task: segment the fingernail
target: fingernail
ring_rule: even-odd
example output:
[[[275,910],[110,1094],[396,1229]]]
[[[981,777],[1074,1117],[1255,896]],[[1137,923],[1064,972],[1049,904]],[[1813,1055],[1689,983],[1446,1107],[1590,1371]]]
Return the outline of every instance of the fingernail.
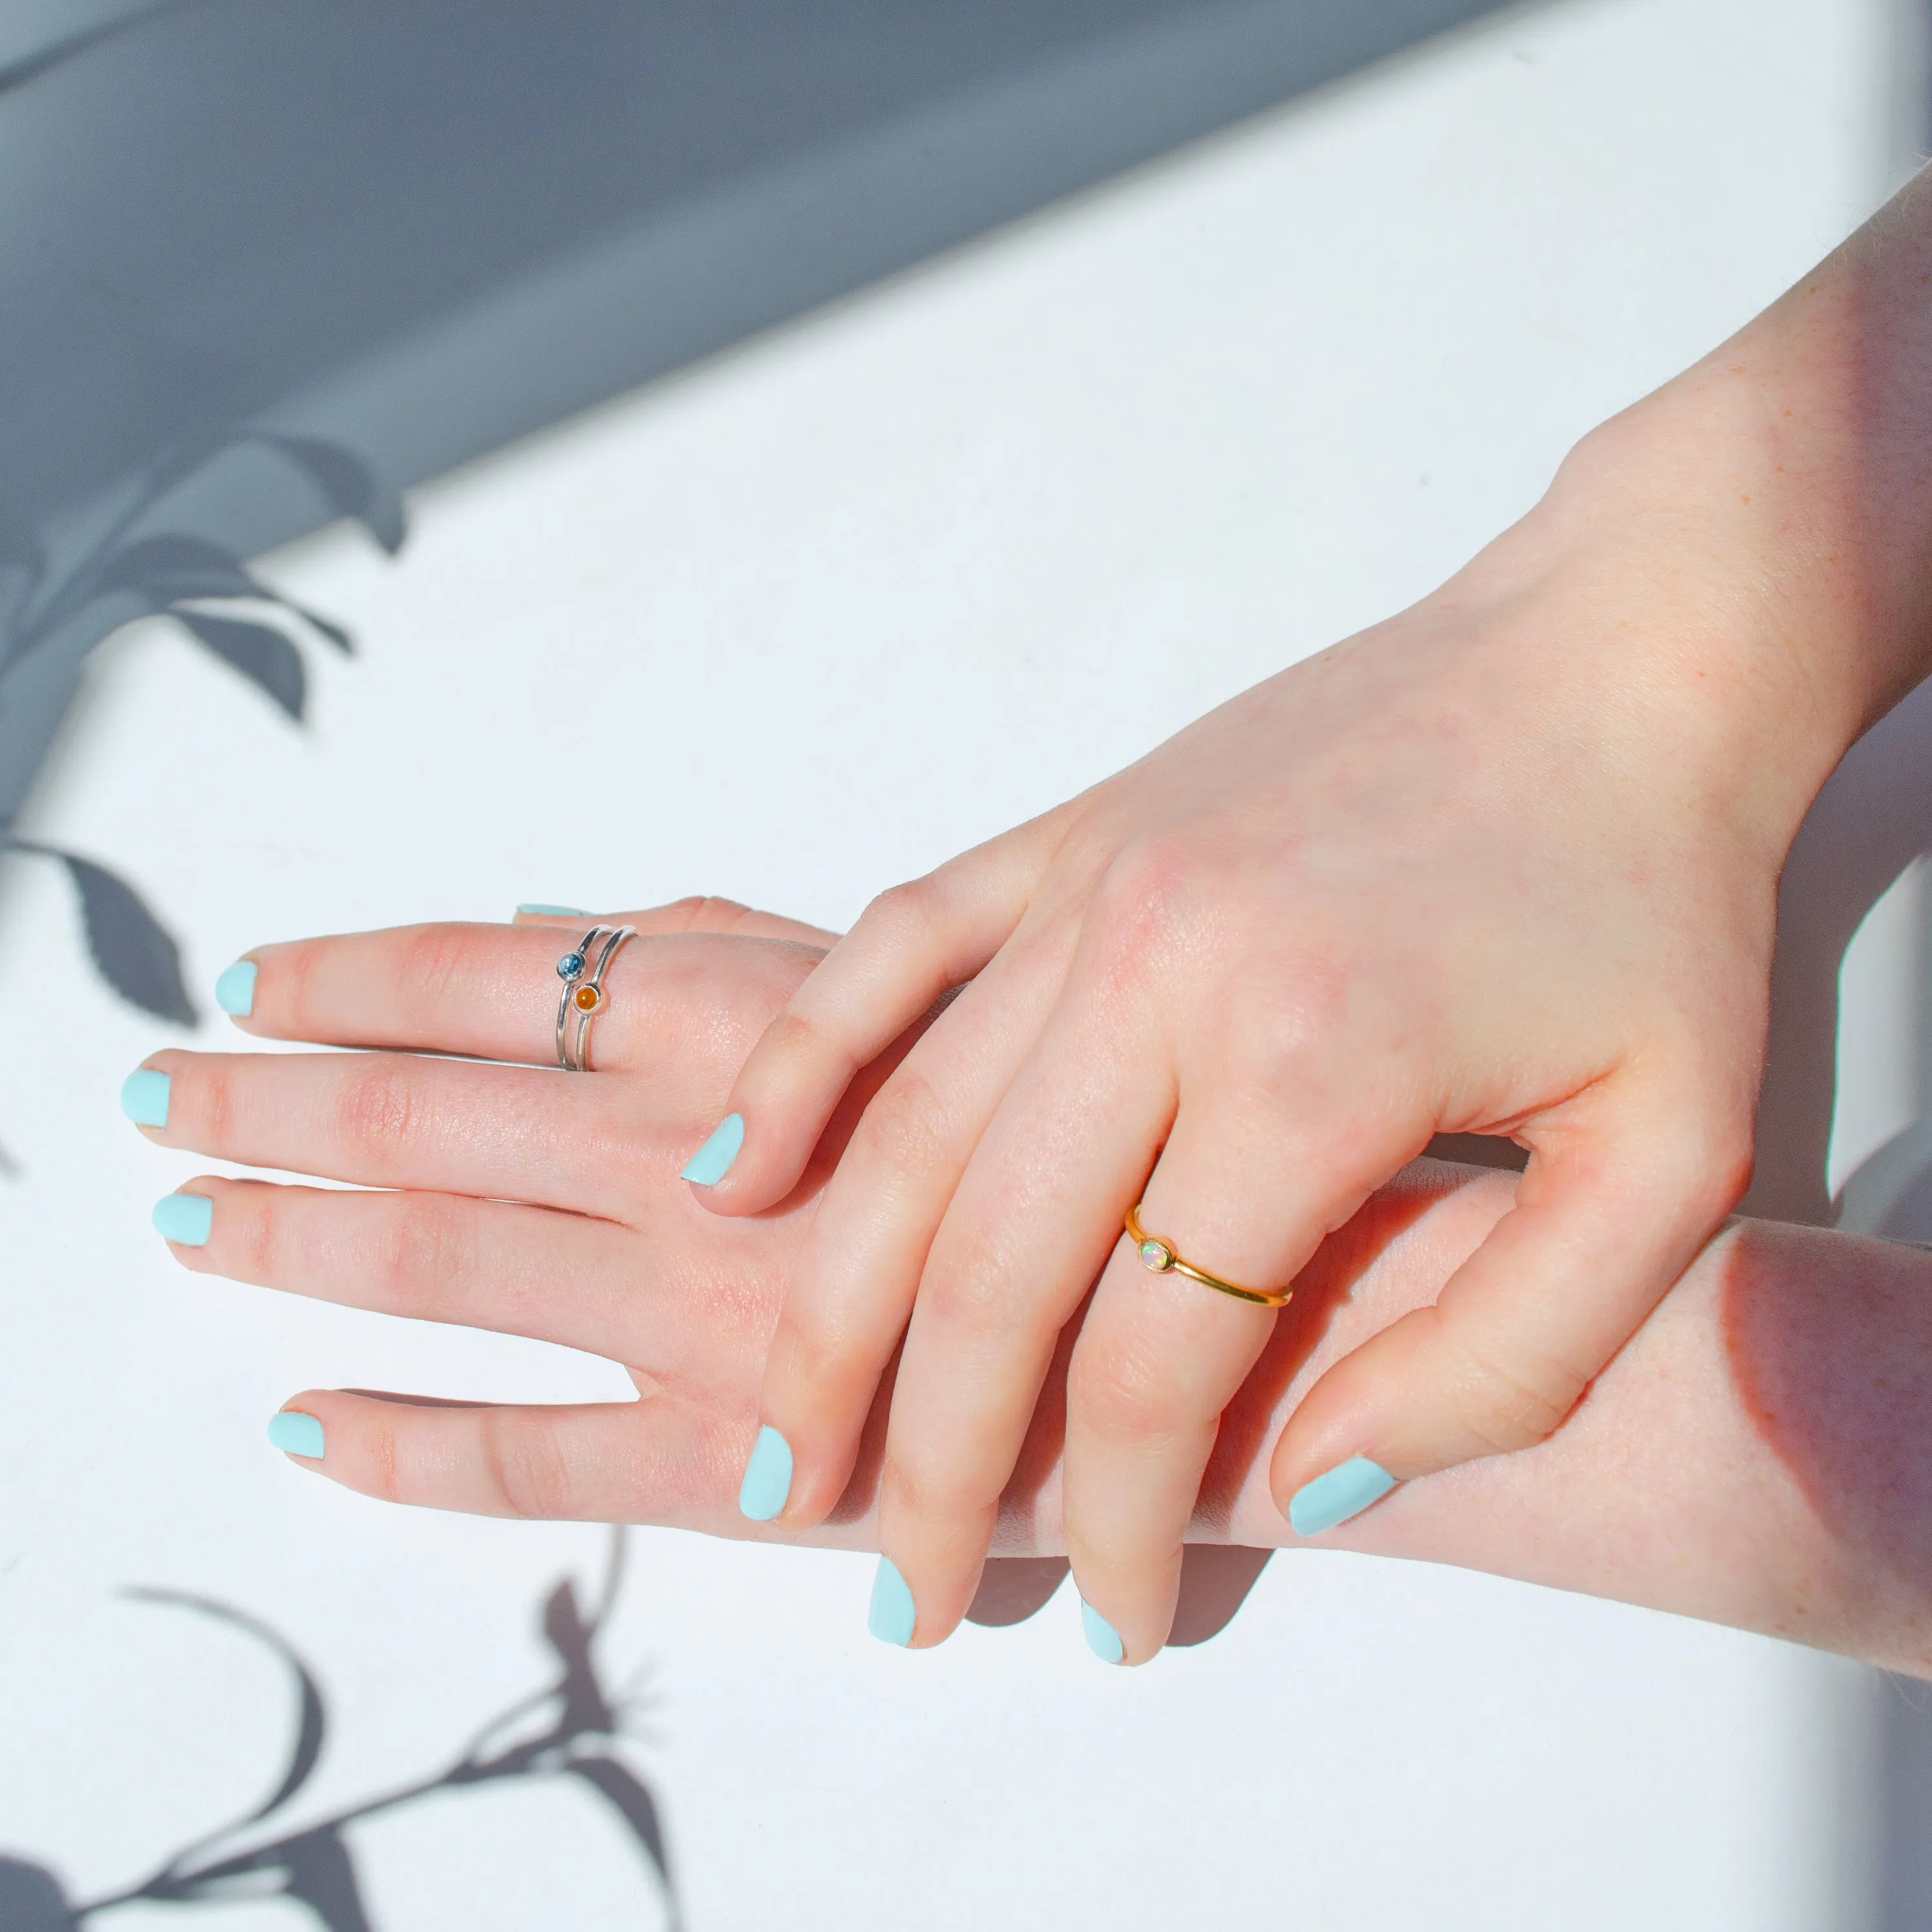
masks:
[[[258,969],[256,962],[244,959],[235,962],[220,973],[214,986],[214,998],[218,1006],[231,1016],[245,1017],[251,1014]]]
[[[868,1630],[876,1639],[902,1647],[910,1644],[916,1619],[913,1597],[898,1569],[889,1558],[881,1556],[876,1574],[868,1609]]]
[[[788,1499],[794,1471],[794,1454],[785,1436],[775,1428],[762,1426],[743,1472],[739,1498],[740,1512],[752,1521],[768,1522],[779,1516]]]
[[[268,1426],[268,1438],[272,1446],[284,1452],[315,1460],[323,1459],[325,1448],[323,1426],[317,1418],[301,1412],[280,1412],[272,1418]]]
[[[138,1069],[125,1078],[120,1091],[120,1103],[125,1115],[136,1124],[158,1127],[165,1126],[168,1115],[171,1079],[167,1074],[154,1069]]]
[[[1088,1644],[1095,1655],[1106,1664],[1119,1664],[1125,1654],[1124,1643],[1116,1629],[1083,1598],[1082,1604],[1082,1622]]]
[[[1348,1459],[1303,1486],[1290,1500],[1288,1513],[1292,1526],[1298,1536],[1312,1536],[1350,1519],[1384,1496],[1396,1484],[1396,1479],[1372,1460],[1358,1456]]]
[[[741,1115],[735,1112],[727,1116],[682,1170],[682,1178],[690,1182],[707,1186],[716,1184],[729,1170],[740,1151],[744,1138],[744,1124]]]
[[[590,916],[586,910],[572,907],[538,902],[520,903],[516,909],[519,914],[544,916],[570,916],[583,917]]]
[[[208,1196],[177,1192],[163,1198],[152,1209],[152,1223],[164,1239],[176,1244],[197,1247],[206,1243],[212,1228],[212,1201]]]

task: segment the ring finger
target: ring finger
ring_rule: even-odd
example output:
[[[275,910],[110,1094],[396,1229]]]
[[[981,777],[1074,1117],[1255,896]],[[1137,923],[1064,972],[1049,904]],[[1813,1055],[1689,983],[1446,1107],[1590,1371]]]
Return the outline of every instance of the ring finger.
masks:
[[[554,1067],[561,985],[556,968],[591,928],[588,916],[569,926],[440,923],[307,939],[258,947],[227,971],[220,982],[224,1004],[241,1029],[258,1036],[340,1046],[441,1053]],[[602,984],[608,999],[590,1033],[592,1065],[606,1071],[636,1068],[673,1046],[687,1065],[698,1049],[729,1078],[769,1018],[806,977],[820,954],[796,942],[642,930],[611,956]],[[746,1000],[747,975],[763,984],[766,998]],[[653,915],[618,915],[605,925],[635,924]],[[716,972],[721,950],[729,952],[733,971]]]
[[[1127,1239],[1118,1244],[1084,1321],[1070,1368],[1063,1501],[1068,1547],[1092,1646],[1106,1661],[1139,1663],[1155,1654],[1168,1638],[1179,1586],[1183,1543],[1225,1409],[1252,1369],[1274,1327],[1275,1312],[1164,1267],[1155,1272]],[[1411,1152],[1392,1138],[1338,1150],[1263,1102],[1229,1105],[1225,1088],[1220,1102],[1184,1100],[1146,1188],[1139,1219],[1144,1233],[1220,1280],[1262,1292],[1283,1291],[1326,1233]]]

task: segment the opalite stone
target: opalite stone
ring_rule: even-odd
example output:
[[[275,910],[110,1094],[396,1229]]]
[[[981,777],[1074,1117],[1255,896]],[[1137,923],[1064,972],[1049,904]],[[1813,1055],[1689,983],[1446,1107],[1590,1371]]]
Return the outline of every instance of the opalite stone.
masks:
[[[1150,1239],[1143,1242],[1138,1250],[1139,1258],[1145,1267],[1154,1272],[1164,1271],[1170,1264],[1172,1258],[1170,1250],[1160,1241]]]

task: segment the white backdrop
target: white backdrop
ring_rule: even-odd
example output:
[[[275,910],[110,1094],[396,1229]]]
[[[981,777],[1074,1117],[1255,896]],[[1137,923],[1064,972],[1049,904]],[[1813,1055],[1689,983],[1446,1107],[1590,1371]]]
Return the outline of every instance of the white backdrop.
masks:
[[[22,830],[82,851],[112,851],[180,923],[197,986],[258,940],[424,917],[505,917],[519,899],[637,904],[700,888],[841,923],[874,890],[1067,795],[1243,686],[1424,592],[1538,494],[1569,441],[1727,333],[1876,205],[1897,163],[1893,23],[1880,0],[1595,0],[1504,18],[1179,156],[423,490],[400,560],[337,530],[268,560],[272,579],[352,626],[358,660],[313,659],[314,725],[303,734],[160,624],[137,628],[96,656],[90,697]],[[1308,1927],[1810,1932],[1870,1923],[1873,1682],[1855,1667],[1754,1638],[1462,1574],[1323,1553],[1279,1559],[1222,1637],[1130,1674],[1094,1664],[1066,1592],[1030,1624],[910,1656],[865,1634],[870,1560],[742,1548],[640,1532],[609,1657],[645,1666],[653,1710],[634,1758],[661,1796],[692,1928],[1155,1928],[1248,1913]],[[51,1866],[76,1898],[110,1891],[260,1795],[288,1735],[289,1699],[266,1660],[203,1624],[116,1596],[129,1583],[212,1593],[272,1622],[316,1662],[334,1728],[298,1816],[320,1816],[433,1768],[488,1714],[544,1680],[533,1606],[562,1570],[595,1579],[602,1532],[392,1512],[292,1469],[262,1437],[288,1391],[326,1382],[520,1400],[615,1394],[618,1372],[536,1344],[396,1324],[183,1274],[148,1228],[148,1204],[199,1165],[149,1148],[117,1113],[118,1082],[163,1034],[111,1000],[86,968],[65,887],[52,868],[8,861],[0,970],[8,1048],[0,1135],[26,1172],[4,1189],[6,1342],[0,1365],[0,1850]],[[584,1799],[552,1788],[445,1796],[356,1834],[380,1932],[652,1924],[637,1856]],[[1906,976],[1866,956],[1840,1142],[1873,1146],[1897,1126],[1896,1042]],[[615,775],[602,819],[566,832],[560,800],[588,769]],[[218,1907],[232,1932],[306,1924],[294,1906]],[[100,1924],[196,1923],[218,1909],[149,1906]]]

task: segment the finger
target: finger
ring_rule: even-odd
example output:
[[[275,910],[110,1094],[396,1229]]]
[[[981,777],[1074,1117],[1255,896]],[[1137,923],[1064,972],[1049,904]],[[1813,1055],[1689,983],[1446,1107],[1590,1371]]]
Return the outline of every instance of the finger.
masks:
[[[978,974],[1018,926],[1051,844],[1042,820],[954,860],[934,872],[876,898],[767,1028],[737,1076],[723,1121],[686,1167],[686,1178],[703,1187],[705,1204],[722,1214],[760,1211],[790,1192],[850,1079],[950,991]]]
[[[1061,1331],[1076,1312],[1119,1232],[1122,1206],[1132,1200],[1172,1119],[1172,1090],[1160,1041],[1142,1013],[1131,1023],[1103,990],[1077,1001],[1070,986],[976,1150],[932,1246],[898,1366],[880,1493],[880,1547],[892,1567],[880,1571],[902,1615],[897,1630],[875,1618],[874,1631],[923,1648],[949,1635],[971,1600],[999,1510]]]
[[[818,1528],[807,1538],[782,1536],[744,1520],[734,1507],[735,1473],[753,1424],[749,1411],[657,1394],[627,1403],[570,1406],[466,1404],[363,1391],[316,1390],[294,1396],[271,1422],[270,1441],[296,1462],[351,1489],[384,1501],[483,1516],[674,1526],[724,1538],[803,1542],[836,1549],[869,1547],[869,1526],[862,1520]]]
[[[1709,1095],[1625,1078],[1615,1093],[1596,1092],[1549,1123],[1525,1132],[1533,1151],[1511,1210],[1450,1279],[1435,1306],[1411,1311],[1330,1368],[1292,1414],[1270,1465],[1272,1492],[1299,1534],[1316,1535],[1368,1507],[1395,1485],[1472,1459],[1529,1447],[1552,1432],[1736,1204],[1749,1178],[1750,1112],[1744,1096],[1714,1105]]]
[[[760,911],[716,896],[693,896],[656,908],[599,914],[548,904],[520,904],[514,916],[514,923],[565,928],[595,918],[607,924],[632,925],[641,934],[705,932],[735,937],[778,940],[828,950],[841,937],[836,932],[781,915]]]
[[[668,1238],[640,1242],[632,1231],[591,1217],[440,1192],[323,1190],[200,1176],[157,1206],[155,1225],[187,1268],[372,1312],[514,1334],[585,1351],[627,1365],[711,1384],[735,1370],[757,1342],[718,1305],[716,1266],[694,1263],[690,1249]],[[667,1208],[691,1212],[677,1190],[666,1192]]]
[[[472,1406],[381,1396],[360,1392],[309,1390],[292,1400],[270,1425],[272,1442],[343,1485],[382,1500],[479,1515],[533,1519],[664,1524],[741,1538],[754,1532],[730,1505],[729,1444],[747,1432],[748,1415],[722,1420],[669,1396],[628,1403],[571,1406]],[[292,1414],[313,1419],[309,1428],[286,1420]]]
[[[1064,970],[1057,945],[1014,940],[974,984],[973,1000],[956,1001],[938,1019],[868,1102],[825,1188],[788,1286],[764,1372],[757,1459],[746,1474],[743,1503],[758,1517],[796,1528],[822,1519],[845,1493],[876,1388],[905,1330],[934,1234],[974,1148],[1038,1033]]]
[[[1063,1504],[1067,1546],[1094,1648],[1110,1662],[1140,1663],[1166,1642],[1175,1613],[1186,1536],[1224,1412],[1253,1368],[1274,1328],[1276,1314],[1174,1271],[1152,1272],[1128,1240],[1118,1244],[1082,1324],[1070,1371]],[[1147,1184],[1140,1222],[1172,1252],[1224,1281],[1264,1292],[1284,1289],[1320,1244],[1405,1157],[1422,1131],[1394,1116],[1284,1116],[1279,1100],[1241,1088],[1232,1078],[1206,1081],[1200,1098],[1184,1098],[1174,1126]]]
[[[256,968],[238,1024],[256,1036],[344,1046],[392,1048],[554,1066],[562,943],[547,922],[511,926],[442,923],[310,939],[258,947],[241,962]],[[634,938],[614,954],[603,981],[609,996],[592,1032],[595,1064],[606,1070],[643,1065],[666,1053],[742,1055],[772,1011],[807,975],[818,955],[790,942],[668,933]],[[588,928],[574,922],[572,941]]]
[[[166,1081],[161,1122],[142,1128],[156,1142],[248,1166],[323,1176],[366,1186],[419,1189],[518,1200],[621,1220],[634,1212],[652,1190],[668,1187],[676,1158],[676,1127],[642,1111],[638,1084],[402,1054],[202,1054],[172,1049],[152,1056],[143,1068]]]

